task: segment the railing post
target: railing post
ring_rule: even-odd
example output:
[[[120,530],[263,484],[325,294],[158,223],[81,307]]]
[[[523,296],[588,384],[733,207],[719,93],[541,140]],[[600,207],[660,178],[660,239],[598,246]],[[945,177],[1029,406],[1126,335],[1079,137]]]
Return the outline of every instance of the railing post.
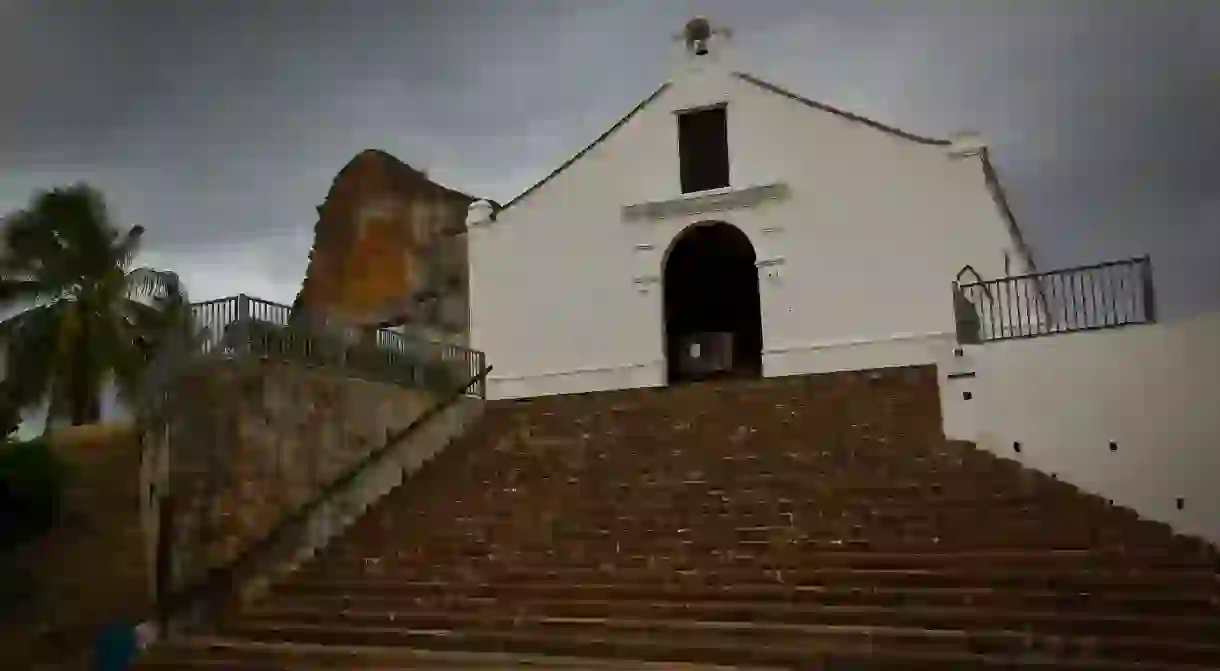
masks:
[[[1143,288],[1144,313],[1145,321],[1149,323],[1157,322],[1156,303],[1150,255],[1145,255],[1141,260],[1141,271]]]
[[[250,298],[244,294],[239,294],[237,297],[237,313],[236,317],[238,321],[243,321],[249,319],[251,310],[250,309]]]
[[[482,351],[477,351],[478,370],[478,374],[482,376],[478,381],[478,395],[480,399],[486,399],[487,391],[487,377],[483,374],[487,371],[486,360],[486,354]]]
[[[244,294],[239,294],[236,298],[236,317],[235,322],[238,326],[241,337],[241,342],[237,345],[242,353],[248,354],[253,351],[254,329],[250,319],[251,315],[250,300],[248,296]]]
[[[956,338],[959,344],[978,344],[981,340],[981,331],[979,315],[976,308],[966,295],[958,282],[954,281],[951,286],[953,301]]]

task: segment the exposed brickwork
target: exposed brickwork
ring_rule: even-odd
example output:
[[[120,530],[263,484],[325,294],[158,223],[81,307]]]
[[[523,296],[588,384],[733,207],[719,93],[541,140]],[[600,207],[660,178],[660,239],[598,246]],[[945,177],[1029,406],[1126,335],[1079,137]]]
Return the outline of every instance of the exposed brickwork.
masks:
[[[146,668],[201,668],[205,661],[232,669],[280,668],[290,654],[322,663],[348,654],[351,668],[417,668],[414,657],[370,658],[354,646],[378,646],[379,656],[414,648],[805,668],[902,669],[1062,668],[1104,670],[1214,668],[1220,661],[1220,587],[1215,550],[1055,480],[963,444],[943,440],[935,370],[910,369],[543,398],[493,404],[481,426],[356,524],[343,540],[274,589],[268,598],[219,624],[226,647],[209,651],[190,641],[164,647],[145,660]]]
[[[435,184],[423,174],[382,151],[368,150],[358,155],[337,175],[319,214],[310,261],[297,303],[301,318],[314,325],[328,323],[338,326],[368,326],[404,317],[417,324],[462,334],[466,328],[466,246],[463,232],[467,207],[474,198]],[[418,303],[415,299],[433,290],[443,296],[431,307]]]

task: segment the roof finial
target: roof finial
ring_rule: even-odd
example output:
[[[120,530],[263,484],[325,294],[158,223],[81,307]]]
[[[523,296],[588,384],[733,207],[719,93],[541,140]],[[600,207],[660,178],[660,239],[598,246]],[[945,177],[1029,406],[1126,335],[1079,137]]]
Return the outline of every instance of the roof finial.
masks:
[[[693,56],[703,56],[709,54],[709,44],[713,36],[728,39],[731,35],[731,30],[726,27],[716,26],[714,27],[708,19],[702,16],[695,16],[687,22],[682,33],[675,36],[675,40],[680,40],[684,41],[687,54]]]

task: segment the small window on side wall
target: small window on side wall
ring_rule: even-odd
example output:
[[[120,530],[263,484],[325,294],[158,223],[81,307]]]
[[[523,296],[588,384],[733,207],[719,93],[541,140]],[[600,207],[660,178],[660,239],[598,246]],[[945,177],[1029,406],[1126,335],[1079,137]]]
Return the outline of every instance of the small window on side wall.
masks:
[[[729,165],[726,110],[724,106],[682,113],[678,115],[679,146],[682,193],[689,193],[725,187],[729,186]]]

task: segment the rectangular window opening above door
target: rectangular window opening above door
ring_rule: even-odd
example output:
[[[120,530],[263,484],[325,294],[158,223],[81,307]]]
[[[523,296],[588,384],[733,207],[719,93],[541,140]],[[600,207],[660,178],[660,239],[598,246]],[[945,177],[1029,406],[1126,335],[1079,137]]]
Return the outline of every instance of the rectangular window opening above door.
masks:
[[[726,187],[730,186],[726,107],[722,106],[680,113],[678,119],[681,188],[684,194]]]

